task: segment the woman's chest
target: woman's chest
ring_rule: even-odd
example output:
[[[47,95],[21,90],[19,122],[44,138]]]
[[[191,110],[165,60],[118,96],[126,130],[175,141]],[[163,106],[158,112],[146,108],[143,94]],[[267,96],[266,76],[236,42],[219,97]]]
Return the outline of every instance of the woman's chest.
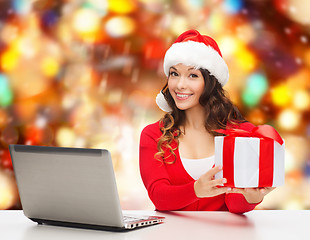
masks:
[[[188,132],[186,132],[186,134],[179,138],[179,148],[180,156],[185,158],[194,159],[199,159],[208,157],[214,155],[214,136],[210,134],[206,133]]]

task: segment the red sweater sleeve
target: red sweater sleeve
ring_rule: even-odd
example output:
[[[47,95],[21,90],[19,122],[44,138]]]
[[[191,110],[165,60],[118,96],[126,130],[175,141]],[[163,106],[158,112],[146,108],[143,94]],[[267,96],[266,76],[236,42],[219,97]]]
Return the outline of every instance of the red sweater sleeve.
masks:
[[[225,202],[227,207],[230,212],[239,214],[247,212],[253,210],[259,203],[252,204],[248,203],[243,195],[239,193],[230,193],[225,195]]]
[[[185,207],[190,204],[194,202],[198,199],[194,191],[194,181],[183,185],[172,185],[170,181],[168,173],[166,169],[165,164],[159,161],[154,158],[155,153],[157,153],[157,139],[161,136],[158,133],[159,129],[158,124],[156,129],[153,124],[148,126],[141,132],[140,143],[139,156],[140,172],[143,182],[148,192],[149,197],[155,206],[157,210],[177,210]]]

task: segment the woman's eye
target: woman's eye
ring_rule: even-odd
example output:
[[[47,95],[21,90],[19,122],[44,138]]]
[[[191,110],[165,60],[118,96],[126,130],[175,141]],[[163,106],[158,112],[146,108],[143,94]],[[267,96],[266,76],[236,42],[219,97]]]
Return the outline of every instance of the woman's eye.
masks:
[[[178,74],[177,73],[173,71],[174,72],[170,72],[170,75],[173,76],[178,76]]]
[[[190,74],[190,77],[193,78],[197,78],[199,76],[195,74]]]

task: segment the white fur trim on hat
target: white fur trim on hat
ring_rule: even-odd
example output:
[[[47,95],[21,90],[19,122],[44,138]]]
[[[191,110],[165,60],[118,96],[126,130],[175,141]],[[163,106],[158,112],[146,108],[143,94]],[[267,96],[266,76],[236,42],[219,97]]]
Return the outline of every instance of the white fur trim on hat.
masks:
[[[163,111],[167,112],[171,112],[172,110],[168,104],[161,90],[159,94],[158,92],[156,99],[156,102],[159,108]]]
[[[199,68],[207,69],[211,75],[215,76],[223,87],[227,82],[229,77],[228,67],[223,58],[219,54],[218,52],[211,47],[201,42],[187,41],[183,42],[174,43],[167,51],[165,55],[164,62],[164,71],[166,76],[168,76],[170,67],[175,65],[179,63],[189,66],[193,66]]]

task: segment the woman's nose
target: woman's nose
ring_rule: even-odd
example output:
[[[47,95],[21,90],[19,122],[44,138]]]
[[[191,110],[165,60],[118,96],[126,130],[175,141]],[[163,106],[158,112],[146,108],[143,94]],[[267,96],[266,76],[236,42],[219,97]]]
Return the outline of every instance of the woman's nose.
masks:
[[[182,89],[186,88],[186,83],[187,85],[186,80],[186,78],[184,77],[180,77],[179,81],[178,82],[177,87],[178,89]]]

